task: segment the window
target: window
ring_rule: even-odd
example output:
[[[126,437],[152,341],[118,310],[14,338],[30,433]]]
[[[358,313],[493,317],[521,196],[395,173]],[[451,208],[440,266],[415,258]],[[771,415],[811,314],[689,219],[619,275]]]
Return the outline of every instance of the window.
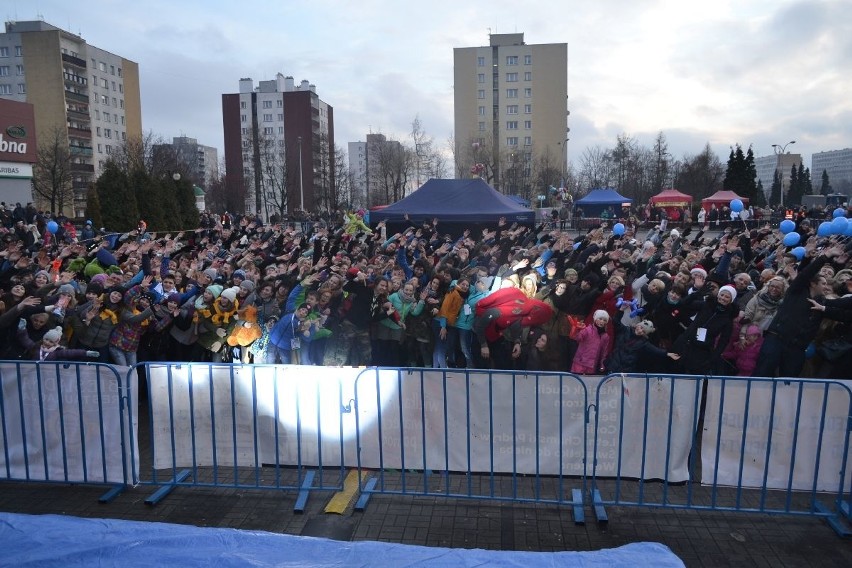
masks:
[[[279,99],[275,102],[277,102],[277,108],[282,108],[283,106],[283,100],[281,99]]]
[[[528,130],[532,128],[532,122],[531,120],[527,120],[525,121],[524,122],[524,128]]]
[[[97,126],[99,127],[96,127],[96,134],[97,136],[101,136],[101,127]]]
[[[124,102],[122,98],[120,101],[119,99],[119,108],[124,109]]]
[[[248,148],[250,144],[250,141],[248,140],[243,140],[242,143],[243,148]]]
[[[507,73],[506,76],[506,81],[509,82],[517,82],[518,80],[518,73]]]
[[[18,76],[23,76],[24,74],[24,66],[22,65],[16,65],[16,72]]]
[[[272,127],[264,127],[263,131],[264,135],[272,135],[274,130],[274,128]]]
[[[485,83],[485,74],[483,73],[479,73],[477,76],[477,82],[481,84],[484,83]]]
[[[249,129],[247,128],[242,128],[241,130],[241,134],[244,135],[248,135],[249,133]]]
[[[240,104],[240,108],[242,109],[246,109],[247,107],[246,101],[241,101]]]
[[[104,137],[110,139],[112,138],[112,130],[108,128],[105,128],[104,131]]]
[[[123,116],[120,117],[121,125],[123,125],[124,127],[125,123],[125,117]]]
[[[518,89],[507,89],[506,92],[506,97],[510,99],[517,98],[518,98]]]
[[[514,114],[518,114],[518,105],[509,105],[505,108],[507,108],[507,114],[514,115]]]
[[[506,64],[509,65],[518,65],[518,56],[507,56],[506,59]]]
[[[15,49],[15,56],[18,57],[22,57],[22,46],[16,46]]]
[[[241,122],[246,123],[244,122],[248,122],[247,121],[246,117],[247,118],[245,114],[242,114],[241,117]]]
[[[9,48],[7,47],[0,47],[0,57],[4,58],[9,57]]]
[[[95,110],[95,118],[98,120],[100,120],[100,112],[99,110]]]
[[[101,71],[106,72],[107,68],[106,69],[106,65],[104,62],[100,62],[98,67]]]
[[[97,86],[98,82],[98,78],[96,74],[93,74],[92,77],[93,81],[92,86],[95,87]]]
[[[524,91],[524,97],[527,98],[531,98],[532,94],[532,89],[530,88],[525,88]]]
[[[278,133],[279,135],[283,135],[284,133],[284,128],[283,126],[279,126],[278,129]]]
[[[8,66],[0,66],[0,76],[8,76],[9,74],[10,67]]]
[[[26,85],[23,83],[19,83],[18,86],[18,93],[21,94],[26,94]]]
[[[111,65],[110,66],[110,72],[112,76],[116,75],[116,71],[115,66]]]
[[[480,121],[478,124],[478,128],[480,132],[484,132],[486,127],[485,122]]]
[[[106,146],[105,144],[106,153],[109,155],[113,154],[112,153],[112,146],[108,144]]]
[[[277,120],[280,122],[283,122],[284,118],[284,117],[283,113],[279,113],[277,116]]]
[[[507,140],[507,145],[510,146],[517,146],[518,144],[518,138],[516,137],[509,137],[505,140]]]
[[[524,72],[524,81],[531,81],[532,79],[531,72]]]
[[[483,106],[479,106],[478,109],[478,115],[481,116],[485,116],[485,107]]]
[[[118,106],[117,98],[115,97],[113,97],[112,100],[113,107],[117,108]]]
[[[102,78],[100,81],[101,84],[99,85],[103,88],[108,89],[108,82],[107,80]]]
[[[485,57],[480,56],[478,57],[477,58],[477,66],[481,67],[485,66]]]
[[[115,91],[117,90],[116,83],[115,81],[112,81],[112,90]]]
[[[110,113],[106,112],[104,112],[104,118],[105,122],[111,122],[111,117]]]
[[[531,146],[532,142],[532,140],[530,136],[525,136],[524,139],[524,146]]]
[[[532,59],[531,55],[524,55],[524,65],[531,65],[532,63]]]
[[[123,94],[123,84],[119,83],[118,87],[119,91],[119,92]]]
[[[101,95],[101,104],[108,105],[109,103],[109,97],[105,95]]]
[[[477,98],[480,99],[485,99],[485,91],[483,90],[478,90],[477,93]]]
[[[126,133],[123,131],[121,134],[122,141],[126,141]]]
[[[507,121],[506,126],[507,130],[517,130],[518,128],[518,121]]]
[[[270,100],[266,100],[262,101],[262,106],[264,109],[271,108],[272,108],[272,101]]]
[[[122,69],[120,67],[117,69],[117,73],[118,77],[122,77]]]
[[[524,107],[524,113],[527,114],[531,114],[532,110],[532,105],[530,104],[525,104]]]
[[[100,143],[97,144],[97,149],[98,153],[103,153],[102,144]]]
[[[273,115],[270,113],[266,114],[263,114],[263,121],[266,122],[271,122],[273,119]]]

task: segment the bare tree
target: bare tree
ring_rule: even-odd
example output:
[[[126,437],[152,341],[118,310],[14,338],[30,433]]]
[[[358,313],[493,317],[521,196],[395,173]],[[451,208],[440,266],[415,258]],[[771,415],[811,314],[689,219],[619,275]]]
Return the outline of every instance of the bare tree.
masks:
[[[362,207],[366,207],[366,203],[361,203],[360,199],[353,195],[355,184],[354,174],[349,168],[347,152],[341,147],[335,144],[334,153],[334,160],[335,166],[334,171],[336,192],[335,196],[336,200],[331,209],[332,214],[345,209],[353,209]]]
[[[609,151],[599,146],[592,148],[586,148],[583,153],[581,160],[579,175],[579,180],[581,188],[581,192],[584,193],[591,189],[610,186],[613,174],[612,159]]]
[[[398,141],[385,139],[383,135],[372,135],[368,138],[369,180],[370,204],[386,204],[393,203],[405,197],[406,188],[413,172],[414,161],[412,152]]]
[[[64,212],[67,207],[73,205],[74,196],[72,163],[73,159],[66,135],[63,129],[57,127],[50,131],[49,135],[39,143],[37,160],[34,165],[32,184],[37,201],[41,201],[49,205],[50,211],[56,213]]]
[[[283,217],[288,209],[288,171],[283,139],[277,139],[273,136],[267,135],[259,135],[257,152],[253,167],[249,169],[250,185],[254,185],[256,191],[260,192],[263,211],[258,213],[264,215],[267,219],[274,214]]]

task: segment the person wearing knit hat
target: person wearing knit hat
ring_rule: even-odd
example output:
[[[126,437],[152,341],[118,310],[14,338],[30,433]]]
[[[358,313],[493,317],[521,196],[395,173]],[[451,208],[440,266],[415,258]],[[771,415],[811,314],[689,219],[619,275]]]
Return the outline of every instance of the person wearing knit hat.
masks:
[[[677,353],[669,352],[652,344],[649,340],[648,336],[654,333],[656,329],[652,321],[645,319],[629,327],[624,326],[621,333],[617,334],[615,347],[606,363],[607,372],[617,373],[636,372],[646,370],[639,367],[640,361],[650,360],[649,356],[659,359],[666,357],[676,361],[681,358]]]
[[[687,374],[706,375],[726,372],[726,365],[723,361],[722,354],[728,345],[733,329],[733,323],[740,311],[734,302],[738,293],[733,286],[727,284],[720,287],[716,297],[708,296],[689,327],[675,341],[672,350],[681,355],[683,368]]]
[[[719,289],[718,296],[722,295],[723,293],[727,293],[730,297],[730,303],[737,299],[737,291],[735,287],[729,284],[723,286]]]
[[[88,299],[90,295],[96,296],[100,296],[104,291],[103,285],[99,282],[90,282],[86,288],[85,292]]]
[[[237,294],[239,291],[239,287],[232,287],[225,289],[221,292],[220,297],[228,300],[228,301],[233,303],[236,300]]]
[[[219,288],[218,296],[212,303],[203,309],[197,310],[198,336],[198,344],[208,351],[210,360],[214,362],[221,362],[223,358],[223,349],[226,339],[235,326],[238,325],[238,311],[239,305],[236,300],[239,287],[232,287],[221,291],[221,286],[215,285]],[[208,286],[207,291],[211,291],[212,286]]]
[[[255,285],[253,281],[249,280],[244,280],[240,283],[239,287],[247,293],[250,293],[254,291],[255,287]]]
[[[223,288],[220,284],[213,284],[206,287],[206,291],[208,291],[212,294],[214,299],[216,299],[222,294]]]
[[[39,342],[33,341],[26,333],[18,335],[20,341],[32,359],[40,361],[50,361],[81,360],[89,358],[97,358],[99,354],[97,351],[90,351],[79,349],[69,349],[61,347],[60,343],[63,333],[63,328],[58,326],[47,331]]]
[[[690,275],[694,276],[697,275],[701,276],[704,279],[706,279],[708,274],[706,270],[700,265],[695,265],[690,271]]]
[[[214,283],[218,277],[218,271],[214,268],[208,268],[202,272],[202,277],[199,283],[203,286],[208,286]]]
[[[240,269],[238,269],[232,274],[232,278],[235,279],[245,280],[246,278],[246,274],[244,270]],[[235,282],[236,285],[239,285],[239,283]]]

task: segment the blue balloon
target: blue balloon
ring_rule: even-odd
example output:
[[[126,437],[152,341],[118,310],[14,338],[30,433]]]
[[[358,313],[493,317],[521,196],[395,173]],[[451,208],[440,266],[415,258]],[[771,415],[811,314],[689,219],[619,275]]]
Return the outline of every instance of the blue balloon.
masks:
[[[790,247],[796,246],[800,241],[801,237],[799,233],[795,232],[790,232],[784,236],[783,241],[783,245]]]
[[[823,221],[819,226],[817,230],[817,235],[821,237],[826,237],[832,235],[832,222],[828,221]]]
[[[620,236],[624,235],[625,231],[625,227],[623,223],[616,223],[613,227],[613,231],[614,235],[619,236]]]
[[[801,261],[804,257],[806,253],[806,249],[800,246],[795,248],[790,253],[796,257],[798,261]]]
[[[846,216],[846,212],[843,208],[837,207],[833,212],[833,218],[844,217]]]
[[[795,229],[795,224],[792,220],[786,219],[781,222],[779,226],[781,233],[786,235]]]
[[[740,212],[743,210],[744,206],[743,202],[739,199],[733,199],[730,203],[730,209],[734,212]]]
[[[844,217],[835,217],[831,223],[832,234],[840,235],[844,234],[848,225],[848,220]]]
[[[849,222],[844,233],[844,236],[851,237],[852,237],[852,222]]]
[[[56,222],[51,220],[46,225],[47,230],[52,234],[54,234],[59,230],[59,226]]]

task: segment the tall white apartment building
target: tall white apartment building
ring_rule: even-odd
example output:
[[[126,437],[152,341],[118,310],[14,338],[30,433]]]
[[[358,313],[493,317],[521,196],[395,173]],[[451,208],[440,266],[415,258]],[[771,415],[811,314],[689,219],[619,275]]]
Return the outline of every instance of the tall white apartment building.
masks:
[[[456,177],[470,177],[473,164],[482,163],[486,168],[483,177],[503,193],[530,196],[534,161],[543,159],[559,171],[565,170],[567,133],[567,43],[526,45],[523,33],[491,34],[488,46],[454,48],[454,94]]]
[[[756,183],[760,182],[768,203],[771,196],[771,189],[774,181],[775,171],[779,173],[781,180],[782,189],[785,196],[790,187],[791,173],[794,164],[798,169],[802,163],[802,159],[801,154],[786,153],[759,157],[755,158]],[[813,172],[811,175],[813,181]]]
[[[72,156],[72,185],[74,192],[73,206],[69,204],[63,213],[79,218],[85,217],[87,188],[100,173],[110,155],[128,138],[141,138],[142,133],[139,71],[137,63],[86,42],[82,37],[41,21],[5,22],[5,32],[0,35],[0,97],[33,104],[36,130],[40,143],[45,143],[59,134],[62,143],[68,145]]]

